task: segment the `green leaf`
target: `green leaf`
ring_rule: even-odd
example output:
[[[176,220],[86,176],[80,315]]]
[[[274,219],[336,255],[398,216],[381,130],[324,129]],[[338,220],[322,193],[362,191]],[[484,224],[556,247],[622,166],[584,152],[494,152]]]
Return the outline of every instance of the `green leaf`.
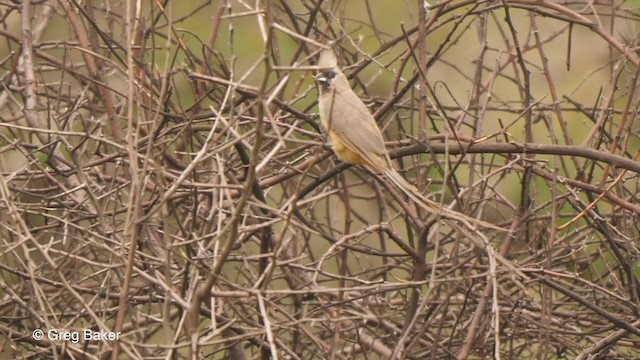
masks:
[[[48,167],[48,154],[47,154],[43,152],[37,152],[35,155],[36,158],[46,167]]]

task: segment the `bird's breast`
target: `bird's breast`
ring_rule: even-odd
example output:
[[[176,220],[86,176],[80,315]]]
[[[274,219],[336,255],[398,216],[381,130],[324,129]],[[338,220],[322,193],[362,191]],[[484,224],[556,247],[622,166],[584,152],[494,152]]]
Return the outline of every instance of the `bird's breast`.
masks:
[[[357,153],[352,151],[344,144],[342,140],[335,132],[328,128],[328,134],[332,141],[332,146],[337,156],[342,160],[349,163],[354,164],[367,165],[367,162]]]

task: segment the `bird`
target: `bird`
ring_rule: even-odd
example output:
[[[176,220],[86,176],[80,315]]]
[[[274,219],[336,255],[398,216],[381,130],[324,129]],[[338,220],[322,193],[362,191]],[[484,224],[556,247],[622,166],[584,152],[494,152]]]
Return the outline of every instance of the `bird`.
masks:
[[[395,169],[385,146],[382,133],[370,111],[351,87],[345,74],[339,69],[337,59],[333,50],[326,49],[321,51],[318,63],[319,71],[314,77],[318,87],[318,103],[320,120],[330,140],[334,152],[339,159],[348,163],[363,166],[371,171],[382,175],[426,211],[444,218],[462,222],[468,227],[472,224],[505,231],[496,225],[470,217],[456,211],[441,207],[438,203],[425,197],[416,187],[411,184]]]

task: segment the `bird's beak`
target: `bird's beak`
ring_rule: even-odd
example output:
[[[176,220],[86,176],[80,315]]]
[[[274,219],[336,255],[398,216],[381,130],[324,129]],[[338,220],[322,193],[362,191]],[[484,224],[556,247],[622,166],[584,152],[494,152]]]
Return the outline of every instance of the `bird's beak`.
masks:
[[[315,81],[321,83],[327,83],[328,81],[328,80],[324,75],[323,73],[318,73],[318,74],[314,76]]]

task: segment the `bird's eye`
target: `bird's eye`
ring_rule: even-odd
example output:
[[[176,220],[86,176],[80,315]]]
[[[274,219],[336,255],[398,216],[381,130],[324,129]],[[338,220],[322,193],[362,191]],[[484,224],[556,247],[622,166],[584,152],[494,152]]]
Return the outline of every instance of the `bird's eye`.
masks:
[[[335,78],[336,74],[337,73],[333,71],[329,71],[326,73],[326,77],[330,79],[331,79]]]

